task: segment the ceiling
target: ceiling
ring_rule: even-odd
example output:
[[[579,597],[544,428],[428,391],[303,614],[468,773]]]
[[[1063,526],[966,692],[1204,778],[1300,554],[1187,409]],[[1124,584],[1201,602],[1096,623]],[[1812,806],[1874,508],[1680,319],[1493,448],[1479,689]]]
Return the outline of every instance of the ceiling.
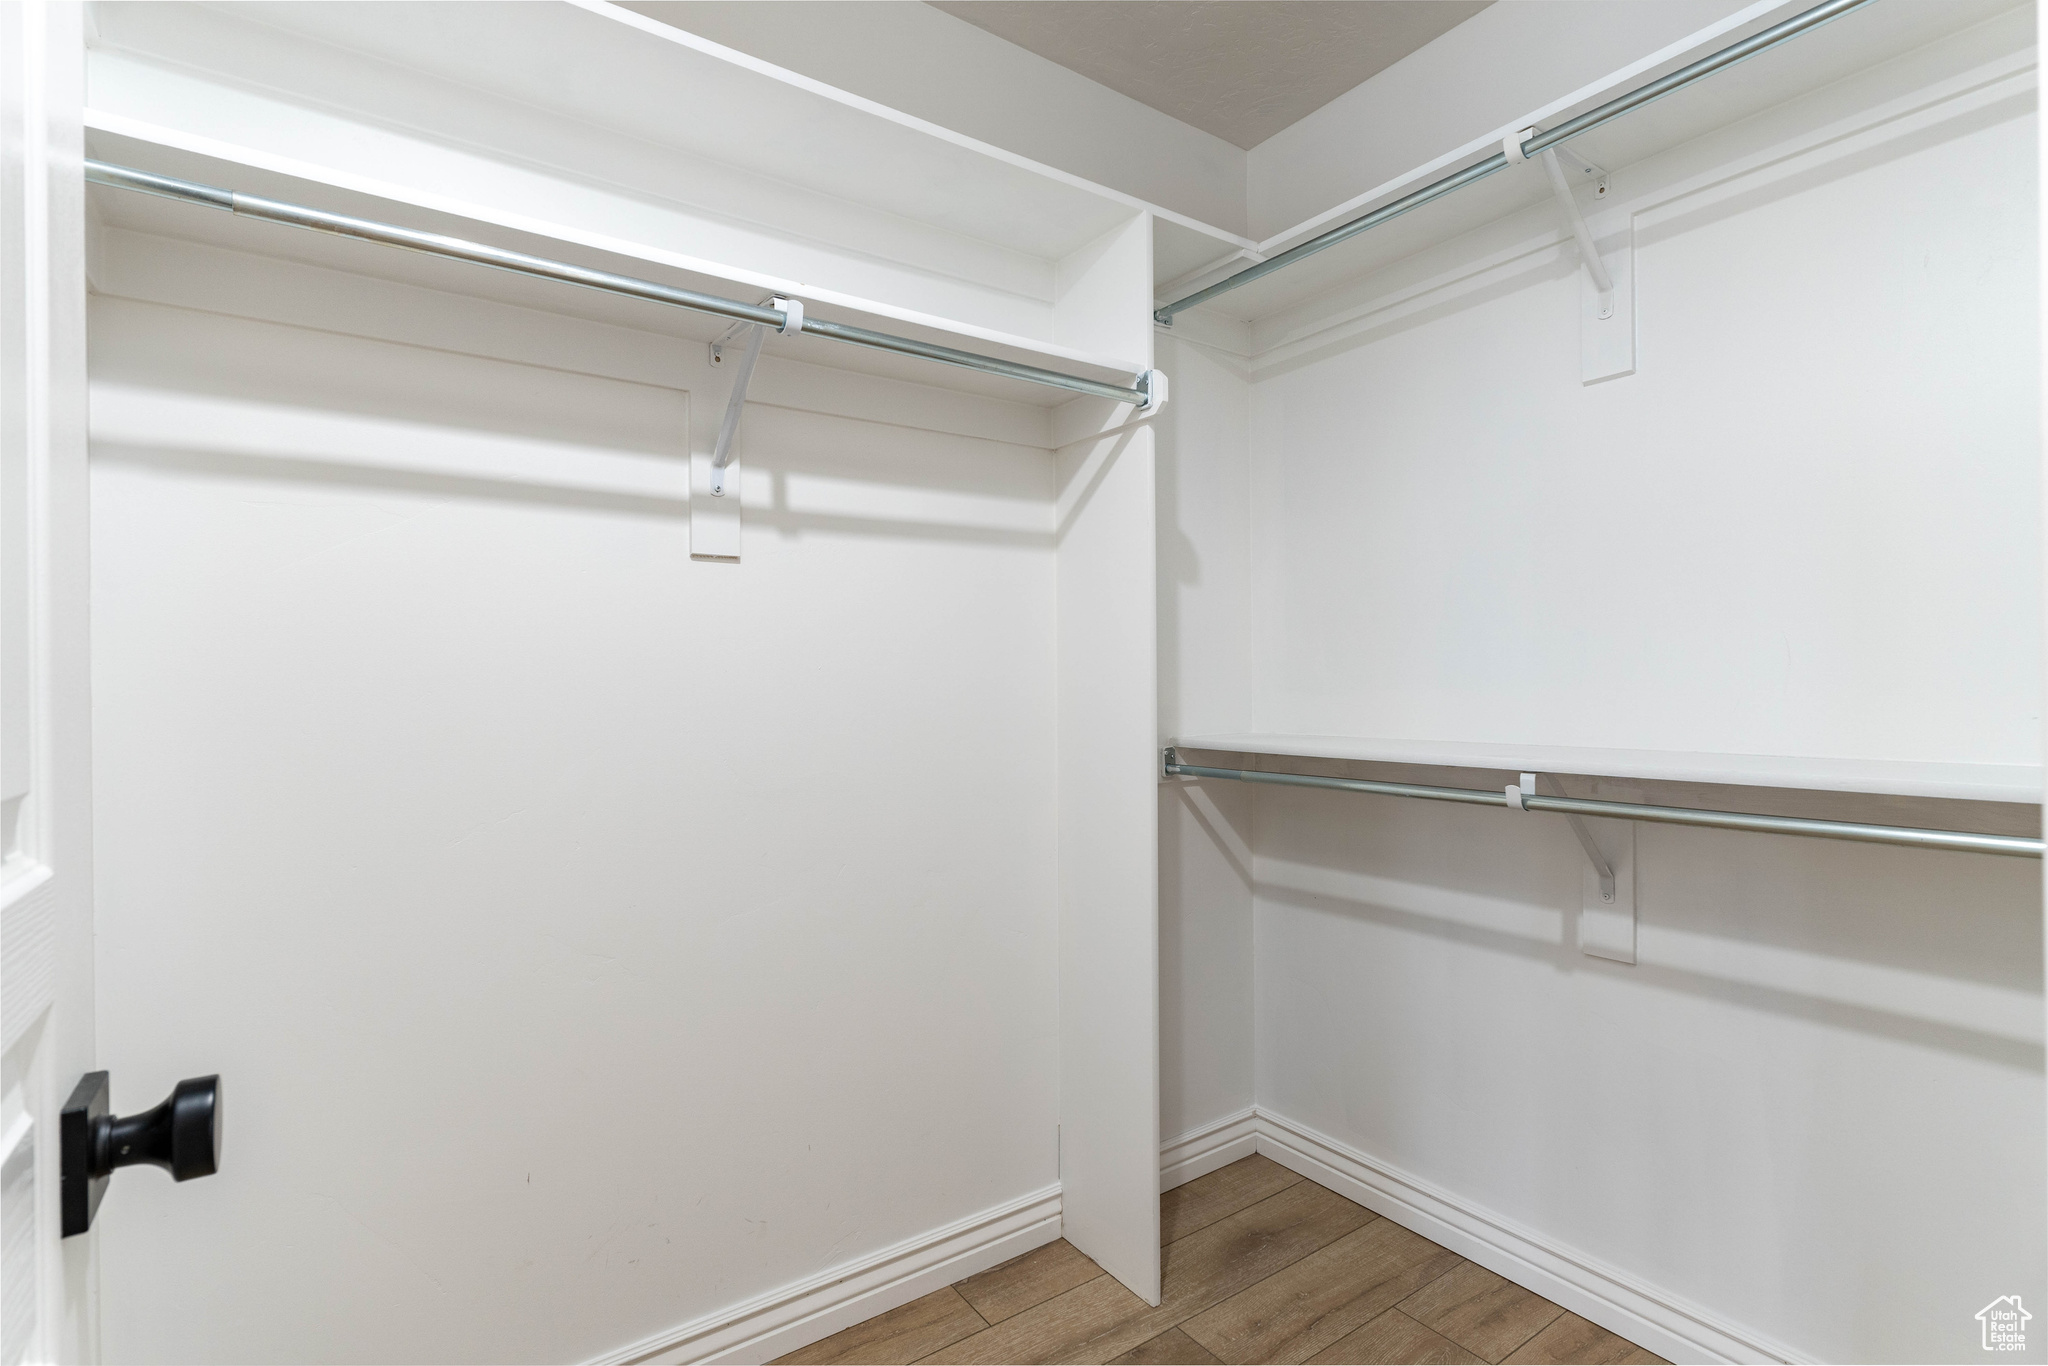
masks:
[[[939,9],[1191,125],[1248,150],[1469,18],[1490,0],[926,0]]]

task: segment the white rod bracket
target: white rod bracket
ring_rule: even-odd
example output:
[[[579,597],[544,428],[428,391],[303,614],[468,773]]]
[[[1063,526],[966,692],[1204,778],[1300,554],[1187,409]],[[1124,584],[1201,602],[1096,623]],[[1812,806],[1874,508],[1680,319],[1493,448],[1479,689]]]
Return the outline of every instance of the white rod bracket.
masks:
[[[710,493],[723,498],[726,491],[726,473],[732,459],[732,447],[749,384],[767,332],[766,325],[739,321],[711,344],[711,363],[716,366],[724,364],[726,350],[741,332],[749,333],[746,350],[739,356],[733,386],[721,425],[711,464]],[[782,335],[793,335],[801,332],[805,320],[802,302],[778,296],[765,302],[784,314],[783,323],[775,330]]]
[[[732,458],[732,447],[749,384],[764,341],[766,328],[756,325],[748,325],[750,334],[746,348],[738,358],[732,387],[711,462],[710,491],[715,496],[724,496],[726,489],[726,474]]]
[[[1568,814],[1566,818],[1579,841],[1586,856],[1598,875],[1603,901],[1613,902],[1616,890],[1616,877],[1613,867],[1594,842],[1581,816]]]
[[[710,344],[710,358],[713,366],[723,365],[726,351],[736,338],[757,325],[743,320],[735,322],[719,337]]]
[[[1571,813],[1558,813],[1563,815],[1579,842],[1583,851],[1599,878],[1602,900],[1611,903],[1616,896],[1616,875],[1611,862],[1600,849],[1581,817]],[[1528,810],[1524,799],[1536,795],[1538,774],[1522,773],[1518,783],[1505,788],[1507,804],[1511,809]],[[1563,796],[1561,789],[1553,795]],[[1557,787],[1554,778],[1550,786]]]
[[[1566,164],[1576,173],[1575,177],[1568,177],[1574,184],[1591,183],[1594,187],[1594,198],[1607,199],[1610,189],[1610,180],[1607,171],[1582,157],[1568,144],[1553,148],[1562,163]]]
[[[1134,416],[1142,418],[1155,415],[1168,400],[1168,380],[1164,371],[1154,368],[1141,373],[1137,387],[1146,394],[1146,402],[1138,408]]]
[[[1600,297],[1598,316],[1603,319],[1612,318],[1614,309],[1614,283],[1596,247],[1591,233],[1561,166],[1555,149],[1546,149],[1539,155],[1554,195],[1563,211],[1577,241],[1582,262],[1593,280]]]

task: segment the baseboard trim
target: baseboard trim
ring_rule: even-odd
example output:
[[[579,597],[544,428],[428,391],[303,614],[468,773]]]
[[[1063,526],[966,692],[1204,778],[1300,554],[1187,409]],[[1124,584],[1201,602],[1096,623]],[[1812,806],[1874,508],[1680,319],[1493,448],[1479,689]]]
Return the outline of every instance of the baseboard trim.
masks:
[[[630,1366],[641,1363],[759,1363],[792,1351],[1060,1237],[1061,1191],[1055,1185],[817,1275],[684,1324],[592,1360],[586,1366]]]
[[[1248,1108],[1186,1133],[1162,1145],[1161,1156],[1161,1191],[1169,1190],[1256,1153],[1256,1109]]]
[[[1254,1107],[1210,1123],[1161,1145],[1161,1190],[1168,1190],[1257,1152],[1674,1362],[1811,1362],[1771,1337],[1723,1321],[1713,1314],[1283,1116]],[[1055,1185],[821,1274],[660,1333],[590,1361],[585,1366],[632,1366],[679,1363],[758,1363],[792,1351],[1060,1237],[1061,1188]]]
[[[1763,1335],[1723,1321],[1704,1309],[1638,1280],[1302,1125],[1259,1108],[1253,1117],[1258,1152],[1475,1262],[1674,1362],[1804,1362],[1812,1360]]]

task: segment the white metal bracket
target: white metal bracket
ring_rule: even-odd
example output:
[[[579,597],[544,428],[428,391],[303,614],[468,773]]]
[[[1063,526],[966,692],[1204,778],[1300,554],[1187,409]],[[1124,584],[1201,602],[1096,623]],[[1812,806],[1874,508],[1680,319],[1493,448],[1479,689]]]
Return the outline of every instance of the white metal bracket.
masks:
[[[765,329],[757,325],[741,324],[749,333],[744,350],[738,356],[732,387],[712,458],[710,492],[715,496],[724,496],[734,440],[749,384],[765,338]],[[723,364],[722,343],[713,342],[713,364]]]
[[[1615,894],[1615,874],[1612,864],[1602,852],[1580,817],[1571,813],[1559,813],[1568,822],[1598,877],[1603,898],[1611,901]],[[1532,773],[1522,773],[1517,785],[1509,785],[1505,790],[1508,807],[1517,810],[1528,810],[1524,799],[1536,795],[1537,775]]]
[[[767,332],[767,325],[742,321],[735,324],[710,345],[711,363],[715,366],[724,365],[727,351],[742,332],[748,334],[745,348],[737,360],[732,388],[712,458],[710,492],[715,496],[725,496],[728,469],[732,460],[732,447],[749,384]],[[805,317],[801,301],[775,296],[765,304],[784,314],[783,323],[775,330],[784,335],[792,335],[801,331]]]
[[[1596,200],[1604,200],[1609,196],[1611,185],[1608,173],[1602,168],[1582,157],[1570,145],[1563,145],[1552,149],[1567,167],[1567,181],[1574,186],[1590,183],[1593,187],[1593,195]]]
[[[1584,954],[1630,964],[1636,963],[1635,837],[1637,824],[1633,821],[1598,819],[1585,823],[1594,828],[1586,838],[1595,838],[1610,857],[1613,890],[1610,896],[1589,863],[1584,869],[1578,931],[1579,946]]]
[[[1506,136],[1501,147],[1510,165],[1539,159],[1576,242],[1582,266],[1582,381],[1588,384],[1634,373],[1634,295],[1632,230],[1623,233],[1617,252],[1611,257],[1602,257],[1578,201],[1574,186],[1590,182],[1595,201],[1607,199],[1611,187],[1607,173],[1567,148],[1547,148],[1530,158],[1522,147],[1536,133],[1532,127]]]
[[[1168,397],[1168,380],[1164,371],[1154,368],[1144,371],[1139,377],[1138,387],[1146,394],[1146,402],[1138,408],[1134,416],[1139,418],[1152,416],[1164,406]]]
[[[1540,157],[1554,196],[1563,212],[1578,244],[1581,260],[1599,295],[1597,315],[1602,320],[1612,318],[1614,311],[1614,281],[1599,253],[1571,185],[1563,171],[1556,148],[1543,150]]]
[[[1561,811],[1585,854],[1586,872],[1579,924],[1580,947],[1587,954],[1630,964],[1635,963],[1634,822],[1623,820],[1598,820],[1604,841],[1580,815]],[[1529,810],[1526,799],[1537,796],[1538,774],[1522,773],[1517,784],[1506,787],[1507,805],[1513,809]],[[1563,796],[1560,788],[1550,795]]]

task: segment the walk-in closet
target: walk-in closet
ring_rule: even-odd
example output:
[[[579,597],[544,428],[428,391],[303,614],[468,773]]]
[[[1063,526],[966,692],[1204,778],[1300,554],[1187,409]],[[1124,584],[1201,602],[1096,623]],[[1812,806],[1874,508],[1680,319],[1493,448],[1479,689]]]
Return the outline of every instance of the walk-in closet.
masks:
[[[1996,0],[9,0],[0,30],[0,1363],[1895,1362],[2047,1360],[2048,1104],[2043,1007],[2041,310],[2036,6]]]

